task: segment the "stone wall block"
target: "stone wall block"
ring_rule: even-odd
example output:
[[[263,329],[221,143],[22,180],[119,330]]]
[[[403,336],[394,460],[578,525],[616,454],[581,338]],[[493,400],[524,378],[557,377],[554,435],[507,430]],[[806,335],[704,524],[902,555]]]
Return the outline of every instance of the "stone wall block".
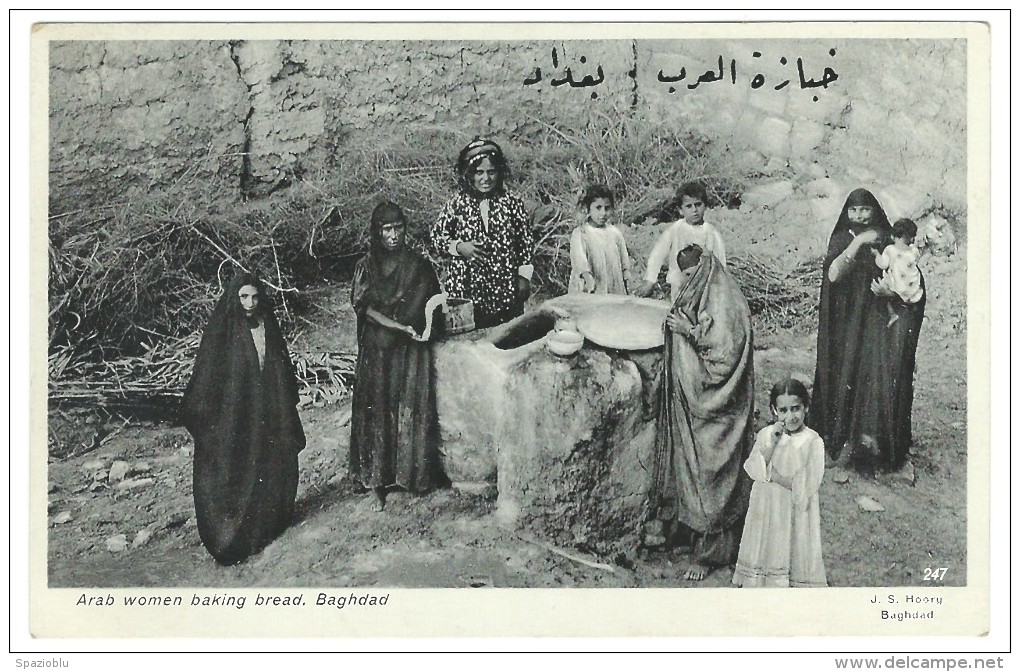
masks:
[[[792,125],[787,121],[774,117],[768,117],[757,126],[756,139],[756,149],[769,158],[789,159],[791,148],[790,136]]]
[[[879,104],[874,104],[864,101],[859,102],[855,100],[851,105],[850,109],[846,116],[846,124],[850,133],[859,137],[876,137],[887,131],[890,125],[891,111],[889,107]]]
[[[812,198],[831,198],[836,199],[845,198],[848,193],[844,184],[837,180],[827,177],[814,180],[805,184],[801,185],[800,190],[803,195]]]
[[[845,110],[851,101],[845,90],[840,90],[838,82],[825,89],[820,89],[790,92],[786,113],[790,118],[808,120],[832,126],[837,125]]]
[[[759,111],[759,119],[761,113],[767,114],[776,117],[785,117],[787,114],[787,105],[789,104],[790,92],[784,90],[776,91],[767,88],[763,88],[752,92],[748,97],[747,101],[750,106]]]
[[[790,135],[791,145],[791,157],[801,160],[812,161],[818,155],[818,150],[823,144],[827,135],[826,127],[815,121],[800,119],[793,123]]]
[[[279,41],[267,40],[257,40],[255,41],[244,41],[234,48],[233,56],[236,60],[245,84],[252,89],[253,93],[257,93],[270,86],[272,78],[282,69],[282,45]]]
[[[897,183],[879,189],[875,193],[887,214],[891,223],[897,219],[905,217],[916,218],[932,209],[932,200],[928,193],[922,188],[915,186],[911,183]]]
[[[811,199],[809,202],[812,209],[811,217],[812,221],[817,223],[817,227],[825,233],[826,237],[835,224],[839,217],[848,192],[841,195],[833,195],[825,197]]]
[[[107,50],[105,42],[83,40],[79,41],[68,41],[52,42],[50,46],[50,68],[72,72],[81,72],[98,67],[103,61]]]
[[[105,52],[102,63],[109,68],[123,70],[128,70],[138,66],[142,61],[139,54],[154,47],[158,49],[155,43],[149,43],[137,40],[110,40],[103,43]]]
[[[794,190],[793,183],[787,180],[783,180],[759,185],[747,191],[742,195],[741,202],[749,205],[753,207],[764,208],[774,208],[781,202],[791,196]]]

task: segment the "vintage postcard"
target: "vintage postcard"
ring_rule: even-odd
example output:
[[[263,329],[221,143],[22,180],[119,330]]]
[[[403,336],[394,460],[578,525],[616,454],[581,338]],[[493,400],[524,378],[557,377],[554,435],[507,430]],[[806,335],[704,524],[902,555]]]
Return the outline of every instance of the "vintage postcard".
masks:
[[[32,312],[30,630],[34,638],[369,637],[963,637],[977,648],[990,627],[990,500],[990,34],[983,23],[35,24],[31,40]]]

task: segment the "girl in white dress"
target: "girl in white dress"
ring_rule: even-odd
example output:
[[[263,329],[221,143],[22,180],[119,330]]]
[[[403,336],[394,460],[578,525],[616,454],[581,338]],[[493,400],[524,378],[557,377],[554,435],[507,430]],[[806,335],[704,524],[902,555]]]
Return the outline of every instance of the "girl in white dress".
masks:
[[[754,446],[743,468],[754,481],[733,579],[733,585],[747,587],[823,587],[827,586],[821,549],[819,501],[818,491],[823,479],[825,456],[823,440],[816,432],[805,425],[804,421],[810,400],[806,387],[797,379],[787,378],[773,386],[770,396],[770,407],[777,421],[758,432]]]
[[[578,293],[627,294],[630,271],[629,255],[623,234],[611,221],[616,199],[611,190],[601,185],[591,185],[586,189],[578,204],[586,215],[585,222],[575,227],[570,238],[571,273],[567,293]]]

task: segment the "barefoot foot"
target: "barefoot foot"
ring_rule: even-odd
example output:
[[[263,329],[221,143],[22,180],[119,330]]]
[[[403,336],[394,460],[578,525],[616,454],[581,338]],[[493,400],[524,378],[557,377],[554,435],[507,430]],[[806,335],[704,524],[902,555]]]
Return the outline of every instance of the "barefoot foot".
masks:
[[[684,574],[684,580],[701,581],[711,572],[711,568],[708,567],[699,563],[691,563],[688,567]]]
[[[386,489],[381,487],[375,487],[373,491],[375,498],[375,502],[374,511],[380,512],[384,510],[386,501]]]
[[[843,448],[837,456],[833,456],[826,452],[825,459],[825,469],[841,468],[842,469],[849,469],[851,462],[851,456],[854,451],[853,447],[848,443],[843,446]]]

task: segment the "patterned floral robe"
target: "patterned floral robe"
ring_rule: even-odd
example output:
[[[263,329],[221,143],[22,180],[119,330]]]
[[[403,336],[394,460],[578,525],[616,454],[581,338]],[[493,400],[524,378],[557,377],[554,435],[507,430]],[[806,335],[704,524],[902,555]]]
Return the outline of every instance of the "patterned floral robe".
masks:
[[[476,327],[481,328],[503,323],[523,313],[524,306],[516,297],[517,279],[522,267],[530,267],[534,246],[534,239],[530,220],[520,199],[506,192],[490,199],[479,199],[461,192],[447,203],[429,233],[432,252],[441,263],[444,273],[443,286],[449,296],[471,299],[474,304]],[[486,244],[490,252],[489,259],[470,260],[455,254],[450,245],[460,241],[474,241]],[[487,208],[488,225],[483,221],[482,208]]]

